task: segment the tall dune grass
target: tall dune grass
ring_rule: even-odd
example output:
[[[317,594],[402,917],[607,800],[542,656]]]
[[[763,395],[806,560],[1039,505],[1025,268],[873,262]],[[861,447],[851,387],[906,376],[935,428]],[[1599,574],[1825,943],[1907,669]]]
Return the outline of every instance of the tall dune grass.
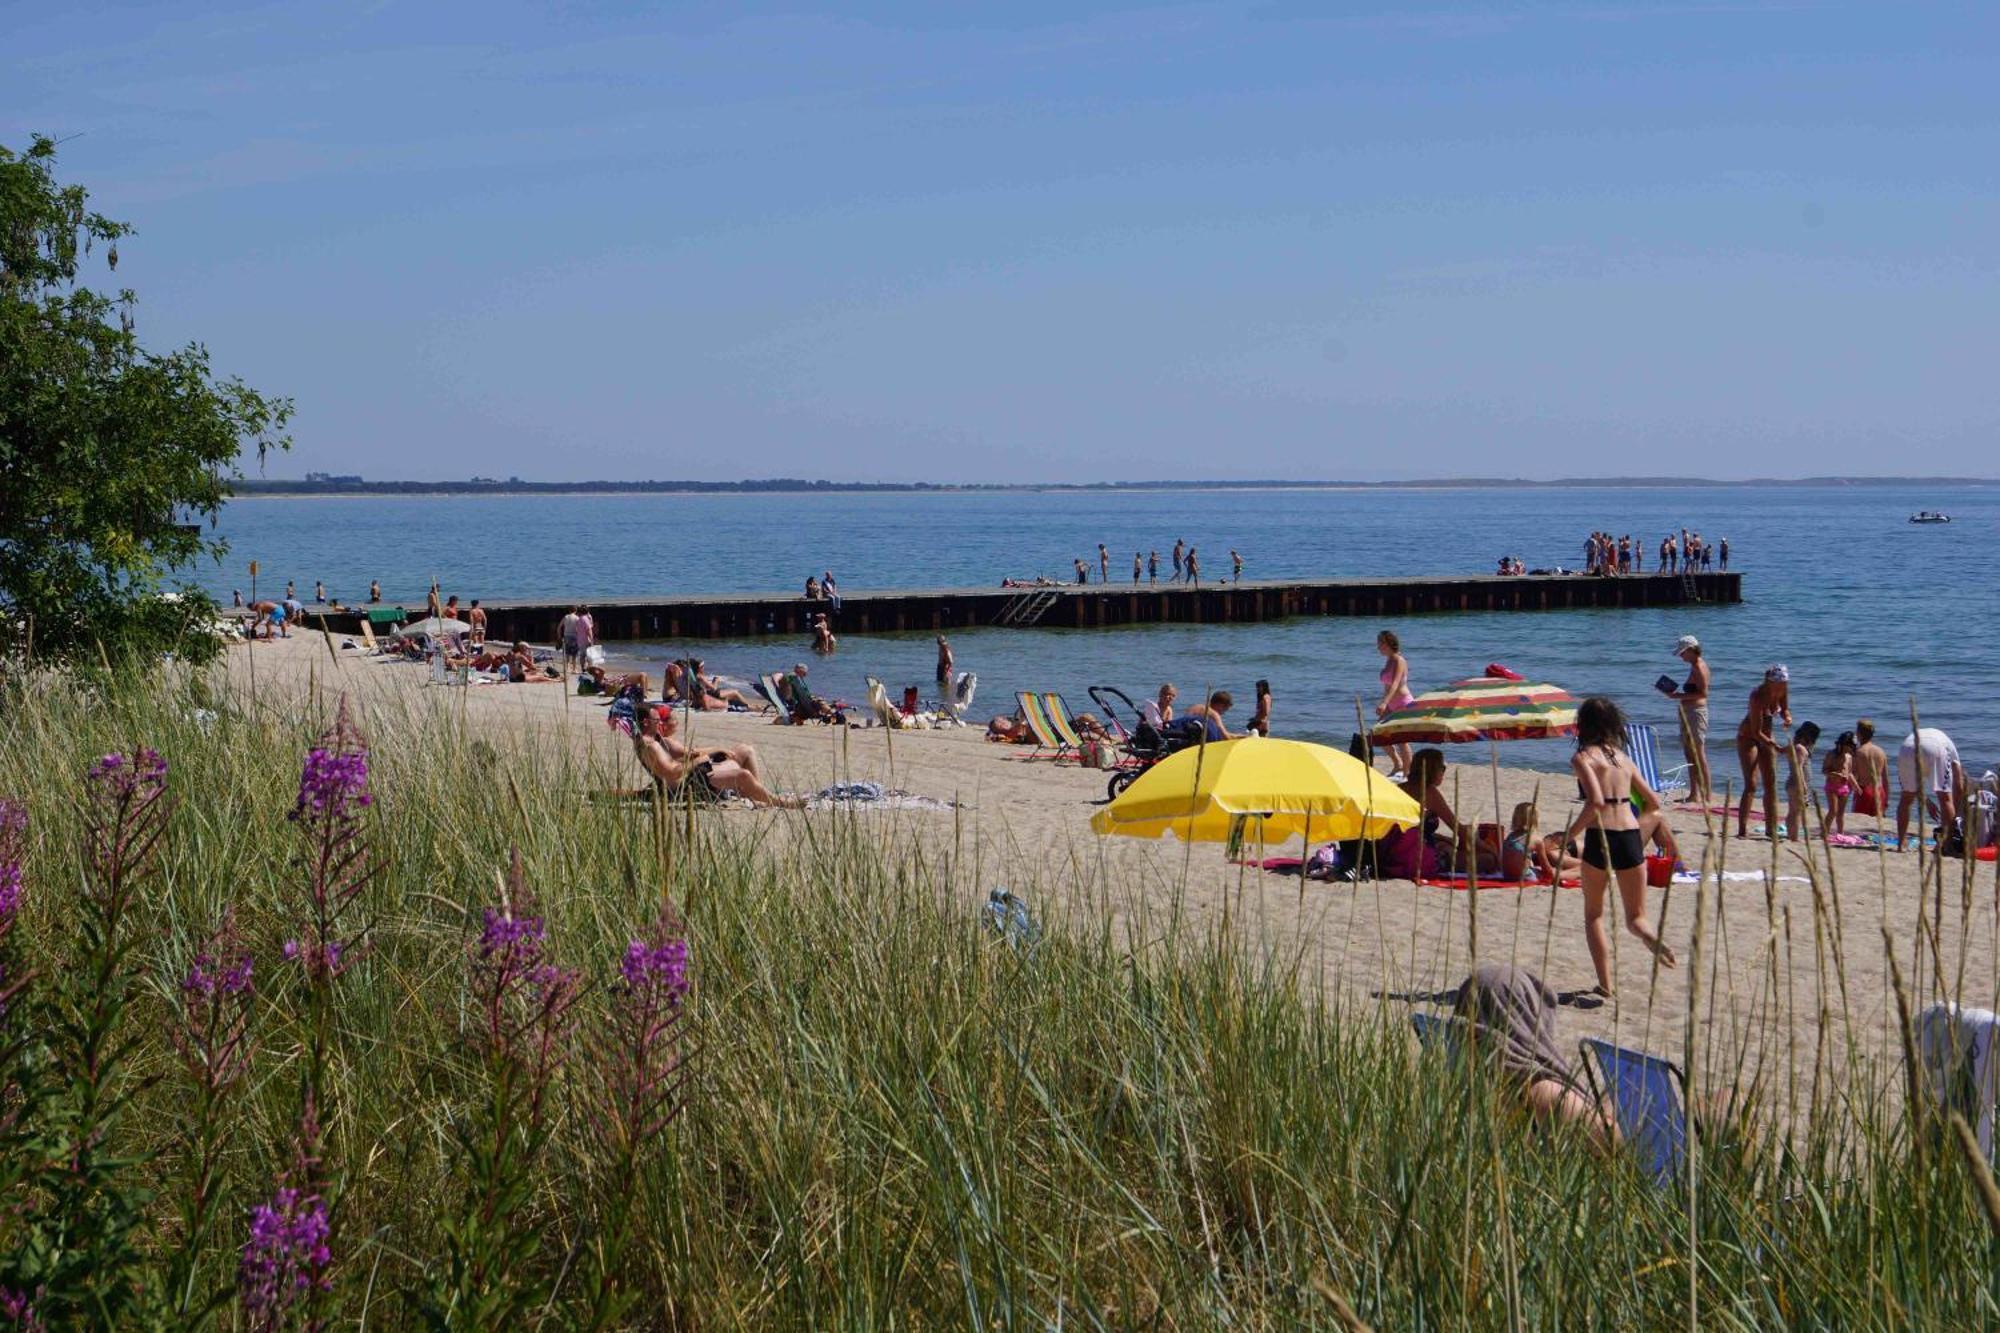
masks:
[[[1318,992],[1279,956],[1182,913],[1171,886],[1012,884],[1043,911],[1043,938],[1024,947],[985,929],[974,913],[976,861],[879,815],[665,813],[586,798],[609,783],[559,745],[467,735],[449,709],[366,716],[372,798],[358,825],[373,865],[347,921],[360,942],[330,991],[318,1174],[332,1203],[323,1289],[268,1323],[481,1326],[496,1309],[546,1327],[1554,1327],[1972,1326],[2000,1321],[2000,1250],[1964,1153],[1910,1110],[1887,1068],[1804,1135],[1741,1125],[1704,1143],[1692,1179],[1668,1190],[1565,1130],[1531,1125],[1481,1072],[1420,1054],[1397,1015]],[[102,754],[151,747],[169,762],[167,834],[130,911],[129,1061],[112,1081],[130,1107],[111,1122],[97,1198],[131,1210],[114,1297],[149,1323],[253,1327],[239,1272],[255,1209],[297,1173],[300,1104],[315,1041],[307,975],[282,955],[298,934],[303,875],[294,808],[302,757],[333,720],[334,700],[252,715],[193,681],[122,674],[105,690],[17,679],[0,697],[0,791],[27,804],[24,895],[9,950],[35,991],[58,990],[79,959],[90,765]],[[546,924],[547,953],[580,984],[540,1134],[525,1138],[488,1216],[513,1219],[505,1244],[465,1236],[494,1168],[473,1152],[497,1113],[472,969],[485,912],[528,893]],[[665,910],[687,937],[692,988],[674,1039],[687,1076],[670,1115],[622,1169],[596,1092],[612,1059],[619,962]],[[256,966],[246,1077],[218,1100],[213,1222],[192,1235],[199,1095],[175,1040],[184,976],[227,909]],[[0,1298],[96,1322],[83,1294],[44,1286],[51,1194],[31,1181],[0,1207]],[[14,1167],[54,1140],[10,1085],[6,1144]],[[1767,1109],[1809,1095],[1782,1083],[1755,1089]],[[24,1032],[28,1053],[65,1038]]]

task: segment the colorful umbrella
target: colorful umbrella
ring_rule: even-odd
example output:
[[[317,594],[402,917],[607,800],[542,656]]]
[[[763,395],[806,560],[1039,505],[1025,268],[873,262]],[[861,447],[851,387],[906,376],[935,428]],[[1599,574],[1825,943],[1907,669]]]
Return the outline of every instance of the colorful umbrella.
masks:
[[[1423,815],[1415,801],[1368,766],[1337,749],[1304,742],[1250,737],[1186,748],[1151,767],[1091,820],[1098,833],[1153,838],[1170,832],[1184,840],[1223,841],[1238,834],[1275,844],[1297,836],[1333,838],[1381,837],[1392,829],[1417,824]]]
[[[1383,716],[1372,729],[1371,740],[1377,747],[1393,743],[1422,744],[1550,738],[1575,734],[1577,701],[1565,690],[1553,684],[1480,676],[1417,695],[1412,702]]]

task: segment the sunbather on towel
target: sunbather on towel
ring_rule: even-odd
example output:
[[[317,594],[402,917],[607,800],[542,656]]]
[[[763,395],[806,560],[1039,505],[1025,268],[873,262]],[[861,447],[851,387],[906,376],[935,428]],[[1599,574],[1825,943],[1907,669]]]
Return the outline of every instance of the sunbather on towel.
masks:
[[[643,766],[670,796],[682,792],[684,784],[693,783],[695,792],[734,793],[760,807],[803,808],[803,799],[778,795],[767,788],[756,771],[757,758],[750,746],[718,746],[695,752],[676,738],[677,722],[673,709],[656,705],[641,705],[635,712],[634,751]]]
[[[703,671],[704,663],[701,659],[691,659],[689,663],[693,681],[699,688],[689,691],[689,696],[699,708],[711,711],[725,710],[733,706],[749,711],[754,707],[739,690],[724,687],[719,678]]]
[[[557,672],[538,666],[534,661],[524,641],[516,641],[506,659],[506,670],[509,681],[513,683],[540,683],[559,682],[561,678]]]
[[[650,691],[649,680],[644,673],[637,672],[613,675],[601,666],[586,666],[580,676],[590,681],[595,687],[593,692],[608,696],[615,696],[628,687],[636,685],[642,694]],[[582,684],[579,680],[579,693],[583,693]]]

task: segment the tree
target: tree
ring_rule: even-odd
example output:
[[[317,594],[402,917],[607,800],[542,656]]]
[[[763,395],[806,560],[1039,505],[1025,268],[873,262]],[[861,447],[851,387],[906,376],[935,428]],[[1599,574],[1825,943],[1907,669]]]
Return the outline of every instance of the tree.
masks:
[[[215,637],[188,632],[210,618],[213,604],[189,586],[165,597],[168,577],[227,549],[221,540],[203,532],[242,475],[237,460],[251,447],[261,461],[272,449],[289,449],[290,400],[264,398],[237,379],[215,380],[205,348],[197,342],[163,355],[141,349],[133,328],[134,293],[127,288],[110,297],[78,283],[79,264],[101,246],[107,270],[116,272],[119,242],[132,228],[88,209],[85,189],[55,180],[56,143],[38,136],[23,154],[0,146],[0,622],[0,638],[32,639],[36,652],[90,656],[127,649],[213,653]]]

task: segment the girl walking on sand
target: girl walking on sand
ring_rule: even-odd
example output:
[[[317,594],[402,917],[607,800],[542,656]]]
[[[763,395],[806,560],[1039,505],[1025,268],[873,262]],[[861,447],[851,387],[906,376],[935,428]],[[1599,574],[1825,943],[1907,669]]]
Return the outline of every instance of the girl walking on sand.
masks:
[[[1605,697],[1590,697],[1578,708],[1576,750],[1571,766],[1577,779],[1582,805],[1569,830],[1569,838],[1581,838],[1581,871],[1586,941],[1596,975],[1598,993],[1609,997],[1615,990],[1610,970],[1610,943],[1603,919],[1610,880],[1616,878],[1626,929],[1643,943],[1664,968],[1676,967],[1677,959],[1645,916],[1645,839],[1631,801],[1636,796],[1647,813],[1661,810],[1662,804],[1623,749],[1625,718],[1614,702]]]

